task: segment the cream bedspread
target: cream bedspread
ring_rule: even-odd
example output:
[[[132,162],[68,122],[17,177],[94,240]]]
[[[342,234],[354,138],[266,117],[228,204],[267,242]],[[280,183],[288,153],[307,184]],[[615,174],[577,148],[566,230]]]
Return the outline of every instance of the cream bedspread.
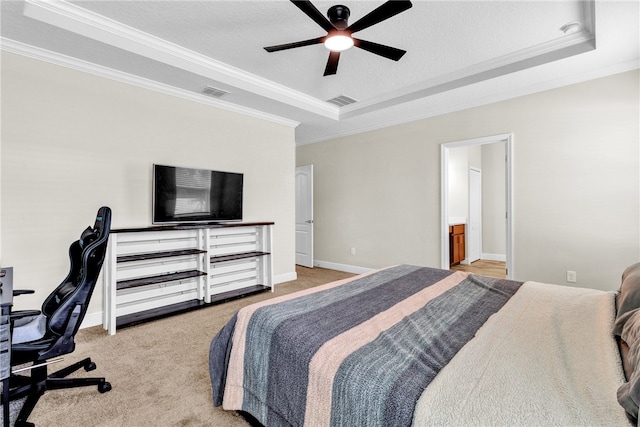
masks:
[[[414,426],[456,425],[563,426],[619,426],[632,425],[616,399],[616,391],[623,382],[624,377],[616,343],[611,333],[614,317],[614,294],[610,292],[527,282],[498,313],[494,314],[470,341],[435,378],[420,398],[414,416]]]

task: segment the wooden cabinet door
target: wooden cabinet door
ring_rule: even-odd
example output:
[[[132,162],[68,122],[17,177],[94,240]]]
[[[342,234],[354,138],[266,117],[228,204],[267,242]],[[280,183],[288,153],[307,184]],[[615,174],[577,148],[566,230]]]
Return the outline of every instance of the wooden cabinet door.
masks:
[[[454,265],[459,263],[465,259],[465,225],[455,225],[450,227],[450,265]]]
[[[456,261],[456,263],[458,263],[465,259],[465,235],[463,234],[459,234],[454,236],[455,244],[454,243],[455,252],[454,257]]]

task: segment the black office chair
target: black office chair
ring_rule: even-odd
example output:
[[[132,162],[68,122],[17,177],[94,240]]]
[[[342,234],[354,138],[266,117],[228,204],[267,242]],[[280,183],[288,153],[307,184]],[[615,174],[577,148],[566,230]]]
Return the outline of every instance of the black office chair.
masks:
[[[84,230],[79,240],[72,243],[69,250],[70,264],[70,272],[64,280],[44,301],[41,311],[31,310],[11,312],[12,331],[11,362],[12,366],[25,365],[30,375],[12,374],[10,378],[10,401],[28,396],[16,420],[15,426],[33,426],[27,420],[40,397],[48,390],[96,385],[100,393],[108,392],[112,386],[103,378],[64,378],[83,367],[87,372],[95,369],[96,365],[88,358],[48,375],[47,368],[54,358],[73,352],[75,348],[74,336],[78,331],[85,314],[105,257],[111,221],[111,210],[107,207],[101,207],[98,211],[94,226]],[[34,292],[15,290],[14,296]]]

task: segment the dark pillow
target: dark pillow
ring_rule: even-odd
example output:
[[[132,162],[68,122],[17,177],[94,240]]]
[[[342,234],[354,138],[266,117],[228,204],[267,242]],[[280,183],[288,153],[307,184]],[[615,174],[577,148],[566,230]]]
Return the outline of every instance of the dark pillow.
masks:
[[[618,309],[614,326],[613,333],[618,336],[621,336],[625,324],[635,311],[640,309],[640,261],[628,267],[624,272],[622,276],[622,282],[618,299]],[[632,343],[626,343],[631,346]]]
[[[621,337],[629,346],[628,358],[632,371],[629,381],[620,386],[617,392],[617,397],[618,401],[630,415],[637,419],[640,400],[640,310],[634,310],[627,319],[622,330]]]

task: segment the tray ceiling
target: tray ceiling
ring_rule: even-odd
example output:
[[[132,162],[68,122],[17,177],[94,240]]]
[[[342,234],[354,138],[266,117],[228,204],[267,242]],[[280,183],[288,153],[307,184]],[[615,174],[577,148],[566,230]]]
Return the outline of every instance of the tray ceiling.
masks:
[[[408,51],[397,63],[355,47],[341,54],[337,75],[322,77],[329,52],[321,44],[270,53],[262,47],[323,36],[327,33],[289,1],[49,1],[2,1],[2,48],[139,85],[296,126],[297,143],[313,142],[427,117],[637,68],[640,62],[639,4],[634,1],[413,1],[413,8],[355,34],[360,38]],[[351,24],[383,3],[379,1],[344,1],[351,11]],[[342,107],[328,101],[341,95],[356,101]],[[336,2],[317,1],[312,3],[323,13]],[[577,31],[563,31],[563,25],[577,23]]]

